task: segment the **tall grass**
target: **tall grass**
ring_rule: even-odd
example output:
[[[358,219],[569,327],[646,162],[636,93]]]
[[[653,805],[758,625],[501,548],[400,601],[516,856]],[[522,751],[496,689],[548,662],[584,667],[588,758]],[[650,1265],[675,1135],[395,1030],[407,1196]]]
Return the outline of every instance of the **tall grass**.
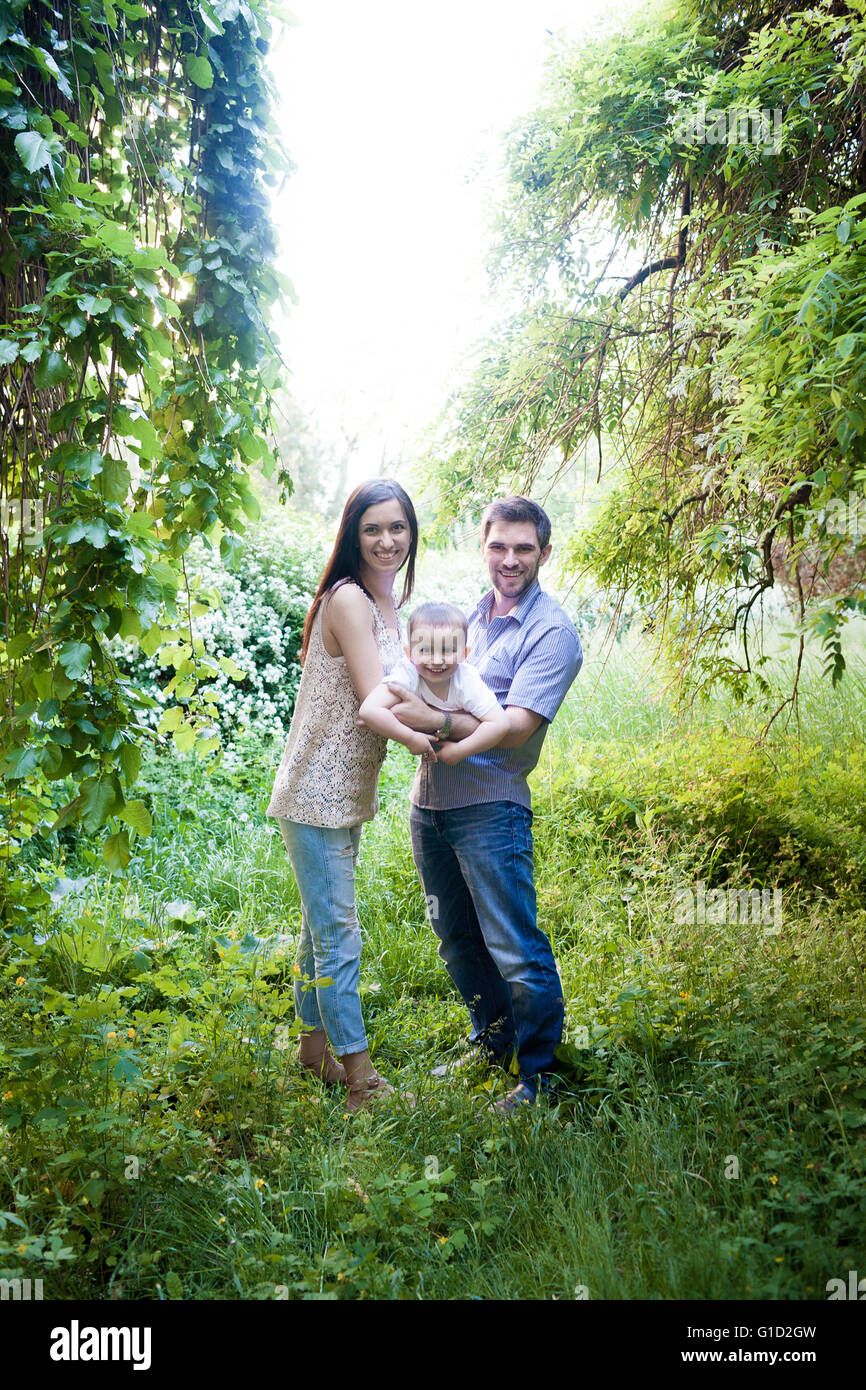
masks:
[[[398,1298],[822,1299],[827,1281],[866,1264],[866,1115],[864,987],[866,924],[855,835],[865,811],[862,669],[834,692],[806,670],[799,729],[778,720],[758,742],[763,710],[745,714],[722,699],[684,714],[669,707],[650,648],[630,640],[601,669],[592,654],[550,732],[533,783],[539,921],[551,938],[563,978],[567,1018],[558,1100],[504,1121],[488,1108],[511,1080],[498,1069],[466,1086],[431,1079],[432,1065],[460,1051],[468,1020],[439,959],[410,855],[407,796],[414,760],[392,748],[382,780],[380,815],[364,829],[358,874],[363,1006],[375,1062],[417,1101],[346,1117],[342,1096],[299,1073],[292,1059],[291,956],[301,917],[298,896],[277,828],[263,816],[278,749],[253,742],[221,768],[157,761],[148,771],[155,837],[124,886],[94,882],[61,906],[70,925],[86,905],[107,941],[123,942],[108,973],[82,975],[77,994],[91,1010],[110,984],[141,1032],[142,1078],[114,1101],[150,1162],[135,1184],[117,1179],[99,1202],[80,1205],[93,1174],[118,1172],[95,1154],[86,1116],[57,1129],[47,1118],[0,1134],[7,1208],[22,1197],[35,1236],[61,1215],[76,1258],[51,1270],[53,1297]],[[759,923],[678,921],[675,890],[700,876],[724,884],[783,882],[785,915],[778,935]],[[825,874],[820,867],[837,841],[851,858]],[[96,871],[82,846],[65,873]],[[129,963],[136,941],[151,958],[145,970]],[[740,834],[744,804],[755,833]],[[9,1240],[4,1264],[18,1269]]]

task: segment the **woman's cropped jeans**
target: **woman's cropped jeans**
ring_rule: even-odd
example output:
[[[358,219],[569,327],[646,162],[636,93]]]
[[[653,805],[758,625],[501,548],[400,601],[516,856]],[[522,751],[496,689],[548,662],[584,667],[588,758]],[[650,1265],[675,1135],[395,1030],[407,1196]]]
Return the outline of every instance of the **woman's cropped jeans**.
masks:
[[[279,823],[302,900],[302,925],[295,963],[294,999],[297,1016],[311,1029],[325,1029],[337,1057],[367,1050],[359,991],[361,940],[355,905],[355,874],[362,826],[333,829],[280,819]]]

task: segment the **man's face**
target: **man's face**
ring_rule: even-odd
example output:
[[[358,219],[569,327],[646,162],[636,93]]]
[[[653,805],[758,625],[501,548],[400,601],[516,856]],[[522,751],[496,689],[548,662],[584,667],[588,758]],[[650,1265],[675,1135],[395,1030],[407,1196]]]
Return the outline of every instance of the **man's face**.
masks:
[[[493,586],[502,597],[516,600],[525,593],[536,579],[539,569],[549,558],[552,548],[549,544],[541,551],[534,522],[512,522],[493,520],[482,546],[482,551]]]

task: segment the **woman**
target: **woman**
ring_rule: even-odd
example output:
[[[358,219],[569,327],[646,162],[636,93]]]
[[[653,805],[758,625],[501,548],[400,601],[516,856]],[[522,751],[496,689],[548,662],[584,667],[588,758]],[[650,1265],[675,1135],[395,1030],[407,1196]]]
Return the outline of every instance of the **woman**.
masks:
[[[287,742],[274,784],[268,814],[278,819],[302,899],[302,926],[296,959],[294,994],[297,1015],[309,1030],[301,1036],[299,1062],[325,1081],[348,1085],[347,1109],[356,1110],[375,1096],[393,1091],[370,1062],[358,990],[361,942],[355,907],[354,880],[362,823],[372,819],[378,809],[377,782],[388,741],[356,722],[360,704],[401,656],[401,631],[392,593],[396,574],[406,566],[400,605],[406,602],[412,590],[419,528],[411,500],[399,483],[384,478],[359,485],[347,500],[335,545],[305,621],[301,656],[303,670]],[[408,743],[413,752],[433,754],[427,735],[413,733]],[[333,981],[318,987],[315,980]]]

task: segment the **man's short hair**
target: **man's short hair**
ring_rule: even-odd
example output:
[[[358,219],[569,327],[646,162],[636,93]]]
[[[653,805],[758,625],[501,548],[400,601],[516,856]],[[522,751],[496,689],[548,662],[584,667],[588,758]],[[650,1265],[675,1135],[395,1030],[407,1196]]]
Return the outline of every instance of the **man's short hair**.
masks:
[[[459,628],[466,637],[468,630],[467,620],[463,611],[455,605],[447,602],[427,602],[416,607],[408,618],[408,633],[410,637],[414,628],[421,624],[426,624],[433,628]]]
[[[535,526],[540,549],[543,551],[550,541],[551,525],[549,518],[541,506],[532,500],[522,495],[515,495],[510,497],[491,502],[484,510],[481,520],[482,543],[486,542],[489,529],[494,521],[507,522],[532,522]]]

